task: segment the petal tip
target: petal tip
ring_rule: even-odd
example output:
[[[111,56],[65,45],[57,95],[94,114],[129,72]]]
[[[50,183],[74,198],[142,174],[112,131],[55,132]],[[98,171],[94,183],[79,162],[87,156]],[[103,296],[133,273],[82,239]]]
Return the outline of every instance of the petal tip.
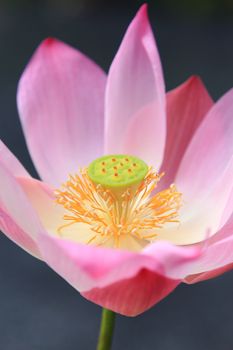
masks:
[[[148,4],[146,3],[144,3],[139,9],[135,17],[135,19],[139,21],[140,22],[144,23],[148,23],[149,22],[148,13]]]
[[[40,45],[40,47],[45,48],[51,48],[55,45],[53,44],[57,44],[59,42],[56,38],[52,37],[46,37],[48,38],[44,39]]]
[[[146,3],[142,4],[138,11],[138,13],[140,13],[144,15],[147,15],[148,11],[148,5],[149,4]]]
[[[56,42],[56,39],[52,37],[49,37],[45,39],[44,42],[45,45],[50,46],[54,43],[55,40]]]
[[[190,76],[191,77],[187,80],[191,85],[191,83],[200,82],[201,82],[201,79],[199,75],[194,75]]]
[[[192,86],[193,85],[198,85],[203,86],[203,83],[201,77],[198,75],[193,75],[186,81],[188,85]]]

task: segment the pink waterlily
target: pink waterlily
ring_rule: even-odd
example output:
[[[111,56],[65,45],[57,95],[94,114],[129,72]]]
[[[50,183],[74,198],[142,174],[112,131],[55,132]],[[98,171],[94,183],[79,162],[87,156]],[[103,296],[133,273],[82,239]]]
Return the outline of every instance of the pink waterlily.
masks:
[[[32,255],[44,261],[86,298],[104,307],[125,315],[134,316],[141,313],[158,302],[174,290],[180,282],[193,283],[214,277],[232,268],[233,262],[233,89],[226,94],[215,104],[199,78],[192,77],[182,85],[166,94],[159,55],[147,16],[147,7],[143,5],[131,23],[110,68],[108,76],[94,63],[78,51],[55,39],[49,38],[42,42],[23,73],[18,90],[18,109],[30,154],[42,180],[33,179],[4,144],[0,143],[0,229],[12,240]],[[139,157],[160,172],[165,173],[158,187],[158,192],[174,183],[182,194],[183,201],[179,215],[179,224],[161,227],[154,241],[142,246],[130,240],[122,249],[86,244],[85,229],[71,227],[65,237],[58,234],[57,230],[62,225],[64,208],[56,203],[54,190],[67,180],[68,174],[76,174],[78,170],[104,154],[131,154]]]

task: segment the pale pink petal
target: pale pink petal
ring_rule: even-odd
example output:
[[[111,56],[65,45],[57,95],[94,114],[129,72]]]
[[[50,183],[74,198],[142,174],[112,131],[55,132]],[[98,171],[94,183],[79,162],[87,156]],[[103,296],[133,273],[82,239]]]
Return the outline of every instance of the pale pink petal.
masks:
[[[102,288],[95,288],[87,292],[81,293],[85,298],[101,306],[126,316],[137,316],[153,306],[173,291],[180,282],[151,271],[147,269],[142,269],[138,274],[131,278],[122,280],[106,287]]]
[[[136,155],[142,158],[152,165],[159,167],[162,160],[165,143],[166,124],[165,109],[165,91],[162,70],[159,56],[147,15],[147,6],[143,5],[131,23],[124,37],[118,52],[111,66],[107,82],[105,118],[106,118],[105,149],[105,153],[128,153]]]
[[[145,161],[150,165],[154,165],[158,170],[161,162],[157,157],[156,153],[161,147],[161,141],[160,137],[161,136],[157,137],[155,130],[158,130],[157,120],[155,117],[155,112],[157,109],[158,104],[152,103],[146,106],[133,116],[128,125],[125,129],[125,133],[124,137],[122,141],[122,148],[118,149],[118,153],[128,154],[135,155],[139,157]],[[116,144],[116,148],[120,146],[119,144]]]
[[[48,185],[38,180],[18,177],[17,179],[20,185],[27,197],[34,209],[37,213],[40,218],[41,222],[47,231],[57,232],[58,227],[64,225],[63,215],[64,217],[64,208],[56,203],[55,198],[54,189]]]
[[[203,193],[197,193],[196,196],[190,197],[183,191],[183,200],[182,205],[179,211],[179,223],[165,226],[159,230],[158,239],[167,240],[179,245],[188,245],[204,241],[208,236],[212,236],[225,224],[232,212],[233,196],[232,191],[233,193],[233,155],[227,167],[222,171],[211,190],[203,195]],[[178,187],[182,192],[182,187],[179,183]],[[202,192],[205,192],[204,187]]]
[[[229,196],[228,197],[221,219],[220,226],[221,227],[227,222],[231,215],[233,210],[233,187],[232,185],[232,189]],[[229,177],[229,182],[231,181]],[[233,158],[232,161],[233,163]],[[233,178],[233,173],[232,175]],[[233,170],[231,171],[233,172]]]
[[[86,57],[76,50],[55,39],[49,38],[40,45],[23,74],[20,81],[18,91],[18,108],[30,153],[38,171],[42,179],[49,183],[57,186],[67,178],[68,173],[76,172],[80,166],[88,165],[93,159],[103,154],[104,105],[105,79],[105,73]]]
[[[0,229],[12,240],[33,255],[37,256],[39,255],[36,243],[37,234],[42,230],[42,227],[38,217],[16,179],[0,160],[0,181],[1,185],[0,192]]]
[[[168,243],[158,242],[148,249],[139,254],[125,251],[100,248],[87,245],[82,245],[56,237],[49,235],[43,234],[38,241],[44,259],[48,264],[51,267],[74,287],[88,298],[99,301],[96,302],[122,313],[131,315],[139,313],[164,297],[188,274],[185,273],[190,262],[198,258],[199,252],[195,249],[181,248],[170,245]],[[113,302],[113,297],[108,294],[114,295],[117,286],[122,282],[120,290],[122,297],[122,305],[126,303],[128,299],[127,290],[127,279],[132,279],[132,290],[136,290],[136,285],[140,279],[144,279],[150,283],[147,292],[148,302],[142,302],[142,293],[135,294],[134,299],[131,304],[130,310],[127,311],[126,307],[121,307],[118,301]],[[139,273],[143,270],[149,271],[144,274]],[[103,288],[101,292],[96,291]],[[135,276],[140,275],[139,279]]]
[[[182,158],[186,149],[196,130],[207,113],[212,106],[213,102],[200,78],[193,76],[184,83],[173,90],[167,93],[167,134],[166,145],[163,163],[160,169],[165,172],[165,176],[163,178],[163,186],[165,187],[174,182],[174,178]]]
[[[1,204],[0,207],[0,229],[5,235],[22,248],[32,255],[40,259],[40,253],[36,243],[34,239],[28,234],[21,229],[12,218],[12,217],[8,215]]]
[[[30,176],[23,166],[19,161],[13,154],[0,139],[0,160],[8,170],[8,171],[12,173],[13,175],[18,176],[30,177]]]
[[[201,202],[214,188],[222,175],[226,170],[230,163],[233,152],[233,117],[233,88],[221,98],[211,109],[204,120],[199,127],[187,149],[178,171],[178,174],[175,181],[180,191],[184,193],[186,201],[192,201],[196,198]]]

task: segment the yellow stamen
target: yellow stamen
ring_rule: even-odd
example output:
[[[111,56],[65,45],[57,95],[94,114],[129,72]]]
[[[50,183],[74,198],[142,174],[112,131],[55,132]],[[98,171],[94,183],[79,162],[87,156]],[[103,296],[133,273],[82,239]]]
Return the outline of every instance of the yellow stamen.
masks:
[[[148,172],[136,190],[129,187],[121,194],[121,198],[115,195],[111,189],[95,183],[90,180],[87,168],[82,168],[80,174],[70,175],[68,181],[62,185],[62,189],[55,192],[57,203],[62,205],[68,212],[69,214],[64,215],[64,220],[68,223],[58,227],[58,233],[62,235],[63,230],[67,227],[79,223],[83,223],[88,225],[93,235],[87,237],[86,244],[103,245],[112,238],[114,248],[121,248],[121,239],[129,236],[139,240],[150,242],[154,240],[159,235],[159,231],[165,224],[179,222],[178,217],[178,212],[181,205],[181,195],[173,184],[168,188],[151,196],[161,178],[165,174],[158,174],[153,168],[149,168]],[[115,163],[115,157],[111,160]]]

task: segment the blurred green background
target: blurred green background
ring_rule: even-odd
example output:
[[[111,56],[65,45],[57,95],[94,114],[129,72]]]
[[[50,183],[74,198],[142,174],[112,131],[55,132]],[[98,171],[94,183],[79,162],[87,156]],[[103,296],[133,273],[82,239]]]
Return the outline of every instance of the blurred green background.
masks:
[[[71,15],[80,12],[97,11],[95,10],[105,11],[111,9],[126,8],[130,7],[132,8],[140,6],[144,1],[136,0],[40,0],[0,0],[0,4],[1,8],[8,8],[31,7],[35,8],[39,6],[49,9],[58,10]],[[146,2],[149,3],[150,7],[156,10],[161,14],[188,16],[203,16],[207,17],[218,16],[233,16],[233,0],[159,0],[150,0]]]

